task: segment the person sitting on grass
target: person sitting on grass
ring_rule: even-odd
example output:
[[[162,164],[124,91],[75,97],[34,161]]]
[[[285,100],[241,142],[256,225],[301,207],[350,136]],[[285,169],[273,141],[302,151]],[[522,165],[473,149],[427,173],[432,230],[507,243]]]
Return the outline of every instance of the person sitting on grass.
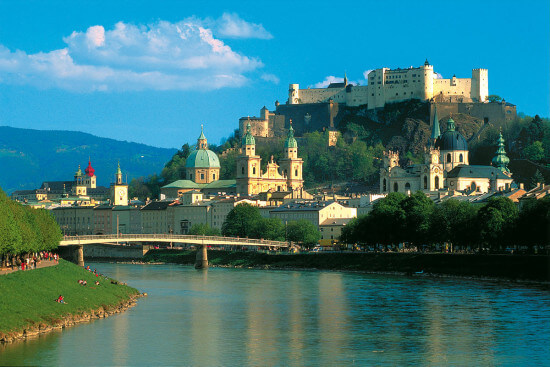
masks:
[[[100,285],[99,281],[95,281],[95,285],[99,286]]]
[[[64,302],[64,297],[62,295],[58,295],[60,296],[56,299],[56,302],[64,304],[66,304],[65,300]]]

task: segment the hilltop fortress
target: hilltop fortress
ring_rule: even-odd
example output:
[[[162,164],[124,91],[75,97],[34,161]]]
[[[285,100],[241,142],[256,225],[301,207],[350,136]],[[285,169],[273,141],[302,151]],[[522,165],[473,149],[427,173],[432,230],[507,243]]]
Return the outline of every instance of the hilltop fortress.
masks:
[[[249,122],[252,135],[259,138],[284,137],[292,119],[296,135],[300,136],[306,132],[334,129],[343,116],[344,106],[362,109],[371,114],[390,103],[418,100],[430,103],[430,117],[433,116],[433,110],[436,105],[441,115],[456,114],[460,113],[488,121],[502,122],[513,120],[516,116],[516,106],[503,101],[490,103],[486,100],[489,95],[488,80],[488,70],[479,68],[472,70],[471,78],[458,78],[454,75],[449,79],[444,79],[434,71],[434,67],[427,60],[422,66],[396,69],[383,68],[372,70],[367,76],[368,84],[364,86],[351,84],[345,75],[343,82],[332,83],[325,88],[314,88],[300,89],[299,84],[290,84],[286,104],[275,101],[275,111],[269,111],[265,106],[261,109],[259,117],[242,117],[239,121],[240,136],[245,134]]]
[[[386,103],[399,102],[411,99],[447,101],[464,102],[484,102],[488,95],[488,69],[472,69],[472,78],[458,78],[454,76],[450,79],[444,79],[438,78],[438,74],[434,72],[433,66],[426,60],[425,64],[417,68],[397,69],[382,68],[371,71],[368,75],[368,86],[356,86],[349,84],[346,76],[343,83],[332,83],[326,88],[299,89],[299,84],[289,84],[288,104],[318,103],[327,102],[331,99],[335,102],[349,106],[356,106],[367,105],[367,109],[383,108]]]

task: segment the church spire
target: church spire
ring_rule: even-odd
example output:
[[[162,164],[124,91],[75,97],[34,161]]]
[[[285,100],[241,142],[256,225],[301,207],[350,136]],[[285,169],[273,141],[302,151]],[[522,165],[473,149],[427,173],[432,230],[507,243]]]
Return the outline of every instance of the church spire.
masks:
[[[242,144],[243,146],[250,145],[255,145],[255,141],[254,137],[251,133],[251,128],[250,119],[248,119],[248,122],[246,128],[246,132],[244,136],[243,135]]]
[[[201,133],[197,141],[197,150],[200,149],[208,149],[207,142],[207,140],[204,134],[203,129],[203,124],[201,124]]]
[[[344,86],[347,86],[348,83],[347,74],[345,70],[344,77]]]
[[[434,110],[434,115],[432,124],[431,137],[431,138],[434,143],[436,139],[441,135],[439,121],[437,112],[437,108],[435,105]]]
[[[498,146],[495,157],[492,160],[492,165],[500,170],[505,173],[510,173],[510,172],[507,166],[510,161],[511,160],[507,157],[506,152],[504,147],[504,143],[505,141],[502,136],[501,132],[497,141]]]

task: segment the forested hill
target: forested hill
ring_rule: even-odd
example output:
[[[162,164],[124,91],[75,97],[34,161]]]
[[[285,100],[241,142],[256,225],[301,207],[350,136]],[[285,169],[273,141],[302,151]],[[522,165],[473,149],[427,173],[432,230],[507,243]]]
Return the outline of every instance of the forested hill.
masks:
[[[159,148],[141,144],[99,137],[86,133],[70,131],[47,131],[0,126],[0,188],[9,193],[15,190],[38,188],[43,181],[71,180],[80,163],[83,172],[87,165],[90,156],[98,181],[98,185],[108,186],[112,181],[119,159],[124,175],[128,174],[128,180],[160,171],[177,150],[171,149]]]

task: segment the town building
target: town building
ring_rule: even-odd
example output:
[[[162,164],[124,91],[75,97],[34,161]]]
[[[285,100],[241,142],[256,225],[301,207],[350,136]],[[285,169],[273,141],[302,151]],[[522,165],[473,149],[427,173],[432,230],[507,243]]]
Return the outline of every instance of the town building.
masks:
[[[237,160],[237,175],[236,179],[237,187],[237,194],[247,196],[254,196],[264,192],[276,192],[287,191],[291,193],[294,198],[302,198],[307,194],[303,188],[302,168],[303,164],[303,160],[298,157],[298,146],[291,123],[287,138],[284,144],[284,157],[280,162],[280,167],[274,160],[272,156],[265,172],[261,172],[261,157],[256,154],[255,139],[251,132],[251,128],[250,123],[247,123],[247,130],[242,139],[242,144],[241,153]]]
[[[345,206],[337,202],[326,201],[322,202],[304,201],[301,202],[289,203],[280,206],[270,211],[270,217],[275,218],[279,218],[283,223],[287,223],[291,221],[306,220],[314,224],[317,229],[320,229],[321,225],[328,220],[343,219],[349,219],[357,217],[357,209]]]
[[[509,160],[504,150],[504,140],[501,134],[498,142],[499,146],[492,166],[483,166],[469,165],[469,153],[466,139],[456,130],[455,123],[451,117],[447,122],[446,132],[441,133],[436,109],[434,116],[431,137],[432,141],[425,151],[424,164],[413,164],[401,169],[399,165],[399,152],[385,151],[383,166],[380,171],[380,193],[397,192],[408,193],[417,191],[432,192],[442,190],[451,190],[466,193],[482,193],[500,191],[510,188],[513,180],[507,166]]]
[[[116,177],[115,182],[111,184],[111,188],[110,193],[111,204],[115,206],[128,206],[128,184],[123,182],[122,172],[120,167],[120,163],[118,163],[117,170],[115,176]]]

